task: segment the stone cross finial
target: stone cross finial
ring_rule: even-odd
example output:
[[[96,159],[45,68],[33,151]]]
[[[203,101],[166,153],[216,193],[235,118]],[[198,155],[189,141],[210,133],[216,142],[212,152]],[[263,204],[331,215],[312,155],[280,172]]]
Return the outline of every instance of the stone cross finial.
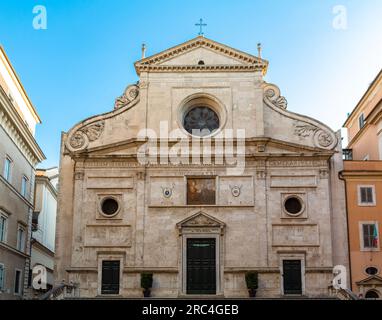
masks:
[[[146,46],[143,42],[142,47],[142,59],[146,58],[145,57],[146,50]]]
[[[200,18],[199,23],[195,24],[195,26],[199,26],[200,28],[200,30],[198,34],[201,36],[205,35],[204,34],[203,31],[203,27],[208,25],[204,23],[203,24],[203,20],[204,19]]]
[[[258,53],[258,57],[261,58],[262,44],[260,43],[257,44]]]

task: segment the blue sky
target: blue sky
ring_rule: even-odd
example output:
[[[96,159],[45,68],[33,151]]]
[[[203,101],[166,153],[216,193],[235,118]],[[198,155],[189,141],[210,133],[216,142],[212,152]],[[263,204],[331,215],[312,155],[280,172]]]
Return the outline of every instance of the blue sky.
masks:
[[[271,62],[266,80],[278,85],[289,103],[288,109],[295,112],[306,114],[326,123],[334,129],[339,129],[364,92],[382,67],[382,0],[246,0],[228,1],[222,0],[164,1],[108,0],[0,0],[0,40],[19,75],[43,122],[37,129],[36,138],[48,159],[39,166],[44,167],[58,165],[61,131],[67,131],[76,123],[89,116],[112,110],[115,98],[121,94],[126,86],[138,80],[132,64],[141,57],[141,43],[147,43],[147,54],[151,55],[195,37],[198,31],[194,24],[202,17],[208,25],[205,29],[206,37],[256,55],[256,46],[259,41],[263,44],[263,57]],[[47,8],[48,30],[35,30],[32,26],[34,15],[32,11],[35,5],[43,5]],[[333,28],[333,20],[337,15],[333,13],[333,7],[344,4],[347,14],[347,26],[346,30]]]

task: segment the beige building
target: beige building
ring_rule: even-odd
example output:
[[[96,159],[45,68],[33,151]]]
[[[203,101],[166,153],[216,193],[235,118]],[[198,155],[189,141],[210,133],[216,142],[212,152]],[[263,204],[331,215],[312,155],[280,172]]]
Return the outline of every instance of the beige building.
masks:
[[[41,123],[36,111],[29,99],[4,50],[0,46],[0,299],[20,299],[24,293],[24,289],[27,285],[30,259],[30,246],[31,224],[33,209],[34,178],[36,165],[45,158],[34,137],[36,124]]]
[[[269,63],[260,57],[243,52],[200,36],[182,44],[146,58],[134,63],[140,81],[128,87],[116,101],[113,111],[81,121],[62,136],[56,246],[56,280],[77,283],[80,297],[141,297],[140,278],[142,273],[153,273],[152,297],[204,296],[248,297],[244,273],[257,270],[259,277],[257,296],[274,298],[286,296],[327,297],[331,283],[333,267],[338,264],[348,266],[346,219],[343,183],[338,178],[342,160],[340,137],[322,122],[287,110],[287,102],[277,86],[263,81]]]
[[[58,168],[55,167],[47,169],[37,169],[36,172],[35,186],[34,209],[32,223],[32,245],[31,254],[30,275],[34,276],[39,274],[38,270],[32,271],[36,267],[43,266],[46,278],[46,283],[39,288],[34,288],[33,292],[34,296],[40,296],[44,292],[52,288],[54,284],[53,274],[54,268],[55,235],[56,225],[57,195],[58,173]]]

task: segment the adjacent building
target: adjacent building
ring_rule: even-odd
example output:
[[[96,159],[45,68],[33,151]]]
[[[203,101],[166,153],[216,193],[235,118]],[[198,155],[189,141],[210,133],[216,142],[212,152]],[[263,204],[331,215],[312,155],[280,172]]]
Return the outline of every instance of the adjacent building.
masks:
[[[33,275],[33,267],[40,266],[44,267],[46,278],[46,286],[42,286],[42,288],[35,288],[34,295],[37,296],[53,287],[54,283],[53,275],[54,267],[55,234],[56,224],[57,196],[58,176],[58,168],[36,169],[34,208],[32,223],[32,238],[31,242],[32,246],[30,270],[30,274]]]
[[[9,60],[4,50],[0,46],[0,299],[18,299],[23,296],[24,288],[27,287],[31,249],[30,242],[32,216],[33,212],[35,171],[35,166],[45,158],[34,137],[36,124],[41,122],[38,115]]]
[[[144,56],[134,64],[140,81],[127,87],[122,96],[117,99],[113,110],[81,121],[62,136],[57,223],[55,279],[58,284],[63,280],[77,284],[80,297],[141,297],[140,278],[142,273],[153,273],[152,297],[214,296],[219,297],[248,297],[244,273],[259,272],[258,296],[271,298],[286,297],[328,297],[334,265],[348,266],[348,247],[344,184],[337,176],[343,168],[340,136],[320,121],[287,110],[287,102],[277,86],[263,80],[269,65],[260,55],[252,55],[200,36],[191,40],[149,57]]]
[[[382,70],[372,83],[358,104],[349,116],[344,125],[348,132],[348,146],[344,153],[345,157],[344,170],[341,174],[346,183],[347,208],[352,290],[364,298],[382,298],[382,255],[380,242],[382,222],[382,115]]]

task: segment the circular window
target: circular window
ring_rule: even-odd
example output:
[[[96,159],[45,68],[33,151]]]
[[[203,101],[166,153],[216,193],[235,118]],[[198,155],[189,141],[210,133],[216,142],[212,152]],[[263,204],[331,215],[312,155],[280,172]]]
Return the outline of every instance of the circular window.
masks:
[[[202,60],[201,59],[198,63],[198,65],[205,65],[204,61]]]
[[[375,267],[367,267],[365,270],[366,274],[370,275],[374,275],[378,274],[378,269]]]
[[[303,205],[301,199],[300,199],[297,197],[292,196],[292,197],[287,198],[284,203],[284,207],[287,213],[293,215],[297,215],[301,213],[303,209]]]
[[[367,292],[365,296],[366,299],[378,299],[379,297],[378,293],[372,290],[371,290]]]
[[[210,135],[214,132],[220,127],[220,123],[219,118],[216,112],[210,108],[205,106],[198,106],[192,108],[188,111],[186,113],[184,117],[183,124],[184,127],[187,132],[193,135],[202,137]]]
[[[103,214],[110,217],[118,213],[119,207],[118,201],[113,198],[107,198],[102,201],[101,208]]]

